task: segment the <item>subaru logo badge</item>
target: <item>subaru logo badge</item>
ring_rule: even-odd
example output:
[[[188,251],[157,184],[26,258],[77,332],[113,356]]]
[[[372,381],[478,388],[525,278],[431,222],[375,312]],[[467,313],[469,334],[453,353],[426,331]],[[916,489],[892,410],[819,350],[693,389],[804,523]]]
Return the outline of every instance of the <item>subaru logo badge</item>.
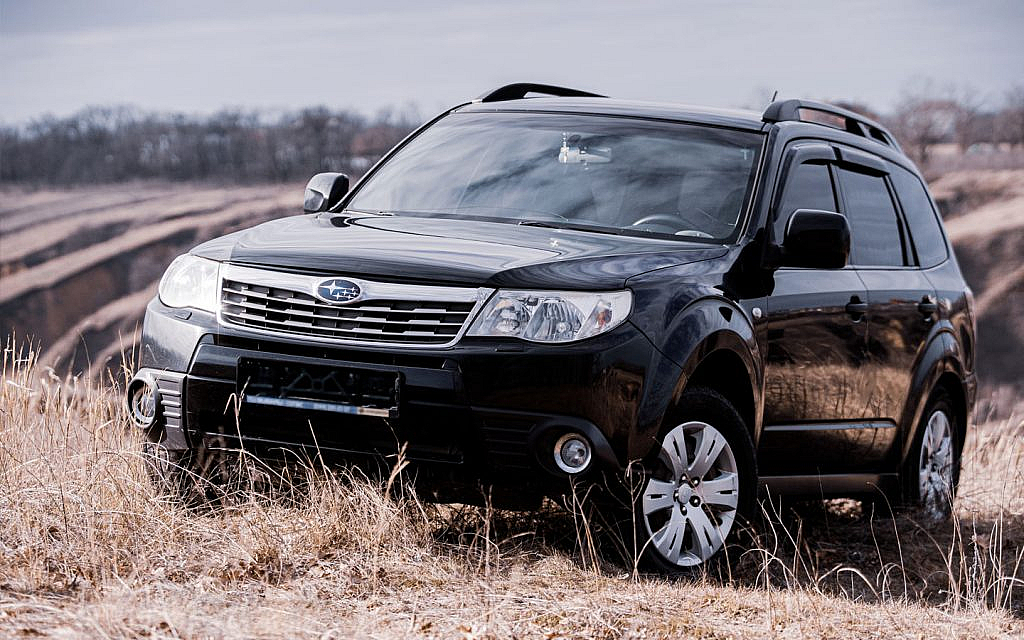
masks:
[[[336,278],[323,281],[317,286],[316,292],[318,297],[328,302],[335,303],[345,303],[353,301],[361,295],[361,288],[355,283],[349,280]]]

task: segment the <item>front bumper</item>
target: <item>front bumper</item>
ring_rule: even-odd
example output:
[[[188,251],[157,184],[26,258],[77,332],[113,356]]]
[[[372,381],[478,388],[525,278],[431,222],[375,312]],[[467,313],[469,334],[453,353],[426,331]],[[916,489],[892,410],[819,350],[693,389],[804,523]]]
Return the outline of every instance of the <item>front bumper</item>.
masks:
[[[605,335],[570,345],[538,345],[517,341],[467,337],[451,348],[411,351],[396,347],[325,346],[293,338],[257,336],[219,324],[211,314],[167,308],[154,298],[147,311],[142,344],[142,374],[175,378],[180,374],[181,440],[168,431],[168,440],[192,447],[202,438],[213,435],[253,449],[306,449],[321,455],[390,455],[402,450],[409,461],[443,466],[474,480],[510,484],[566,478],[553,463],[553,442],[568,430],[584,434],[593,443],[595,468],[618,469],[648,453],[680,372],[678,366],[655,349],[648,339],[628,322]],[[291,370],[371,372],[376,375],[395,375],[400,381],[400,394],[392,414],[356,415],[329,410],[313,402],[302,407],[249,402],[238,369],[253,361]]]

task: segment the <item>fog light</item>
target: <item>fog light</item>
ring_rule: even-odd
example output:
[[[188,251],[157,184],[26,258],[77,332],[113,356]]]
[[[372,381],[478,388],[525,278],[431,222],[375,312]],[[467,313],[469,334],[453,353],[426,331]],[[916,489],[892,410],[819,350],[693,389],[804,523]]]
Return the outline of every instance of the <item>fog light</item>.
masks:
[[[132,384],[129,391],[128,404],[129,417],[139,428],[147,428],[153,425],[156,415],[156,392],[152,382],[142,379],[136,379]]]
[[[554,456],[556,465],[562,470],[568,473],[573,474],[581,472],[587,468],[591,460],[592,455],[590,442],[583,436],[575,433],[566,433],[556,442],[554,448]]]

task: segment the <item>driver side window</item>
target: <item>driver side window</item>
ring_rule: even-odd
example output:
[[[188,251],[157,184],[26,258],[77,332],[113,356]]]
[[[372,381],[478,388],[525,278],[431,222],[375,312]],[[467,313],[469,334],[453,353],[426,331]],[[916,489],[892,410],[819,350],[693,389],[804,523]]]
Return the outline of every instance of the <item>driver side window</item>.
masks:
[[[838,212],[835,194],[828,165],[821,163],[808,163],[799,164],[790,174],[784,189],[782,198],[776,210],[776,218],[774,222],[774,239],[779,245],[783,242],[788,221],[793,212],[799,209],[812,209]]]

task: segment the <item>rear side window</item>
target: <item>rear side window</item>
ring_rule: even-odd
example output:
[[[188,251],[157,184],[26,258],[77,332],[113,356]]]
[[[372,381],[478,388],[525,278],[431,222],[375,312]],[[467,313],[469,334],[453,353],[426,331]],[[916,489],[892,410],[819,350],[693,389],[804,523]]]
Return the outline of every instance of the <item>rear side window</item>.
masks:
[[[851,228],[851,262],[856,265],[869,266],[904,266],[904,259],[900,227],[895,207],[883,177],[856,172],[843,168],[838,168],[838,175],[845,205],[845,212]]]
[[[944,261],[947,257],[946,241],[937,216],[925,187],[919,178],[906,169],[893,165],[891,169],[891,179],[903,210],[904,216],[910,228],[910,233],[921,267],[926,268],[934,266]]]
[[[825,164],[804,163],[797,166],[790,174],[784,189],[774,226],[775,239],[777,243],[782,243],[788,221],[793,212],[799,209],[811,209],[837,212],[835,195],[828,168]]]

